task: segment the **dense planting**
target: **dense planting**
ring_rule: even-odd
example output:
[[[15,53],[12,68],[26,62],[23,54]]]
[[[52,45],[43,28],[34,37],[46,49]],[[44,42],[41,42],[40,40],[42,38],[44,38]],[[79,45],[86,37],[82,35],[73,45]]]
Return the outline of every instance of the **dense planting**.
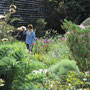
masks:
[[[57,22],[60,27],[60,25],[56,20],[52,30],[51,28],[53,23],[52,23],[53,19],[51,21],[52,25],[48,26],[50,24],[48,21],[47,23],[45,19],[38,19],[36,22],[36,30],[34,30],[33,31],[33,25],[31,25],[31,24],[28,27],[28,33],[30,36],[34,31],[39,38],[34,37],[36,35],[32,36],[32,41],[33,41],[33,36],[36,41],[31,43],[31,47],[29,46],[31,49],[33,46],[33,51],[31,50],[32,51],[27,50],[25,43],[20,41],[16,41],[16,37],[20,37],[20,33],[26,32],[24,31],[27,30],[25,26],[18,27],[16,32],[18,32],[16,36],[13,36],[13,31],[14,33],[15,28],[11,25],[13,21],[18,20],[20,19],[16,18],[12,18],[12,13],[13,15],[16,11],[16,7],[17,8],[15,5],[11,5],[9,11],[4,15],[0,15],[0,18],[2,22],[0,22],[0,50],[0,90],[80,90],[78,89],[85,90],[83,89],[88,90],[90,89],[90,70],[89,72],[90,66],[90,22],[89,24],[90,18],[86,20],[80,25],[73,24],[72,22],[65,19],[61,26],[62,30],[63,29],[66,34],[64,35],[60,35],[54,28],[57,27]],[[65,3],[64,1],[60,2],[57,0],[48,0],[51,2],[47,2],[51,5],[50,6],[54,5],[53,9],[54,11],[55,12],[50,12],[54,14],[52,15],[58,16],[54,13],[60,11],[59,9],[64,10],[65,5],[66,6],[71,5],[72,8],[75,3],[79,8],[81,4],[81,1],[78,3],[74,0],[74,2],[70,4],[70,2],[66,1]],[[49,29],[45,26],[51,27]],[[70,8],[66,8],[67,11]],[[55,11],[54,8],[54,7],[57,9]],[[57,5],[59,6],[57,8],[56,5]],[[45,29],[48,29],[48,30],[45,31]],[[31,37],[28,40],[28,42],[31,38]],[[72,13],[75,11],[71,11]],[[32,28],[29,28],[31,26],[32,26]],[[77,9],[78,8],[74,9],[77,10]],[[22,35],[24,38],[23,34]]]
[[[58,89],[75,88],[88,87],[89,83],[84,82],[83,79],[83,78],[87,78],[87,81],[89,81],[89,74],[85,75],[84,73],[80,73],[80,71],[74,60],[72,60],[73,58],[64,38],[58,37],[56,38],[58,39],[52,38],[54,39],[37,39],[36,44],[35,44],[33,49],[33,53],[31,55],[27,50],[25,44],[22,42],[18,42],[16,41],[15,43],[5,42],[1,42],[0,49],[0,78],[1,78],[5,81],[5,85],[0,89],[15,90],[28,90],[33,89],[31,90],[42,89]],[[74,83],[72,78],[75,78]]]

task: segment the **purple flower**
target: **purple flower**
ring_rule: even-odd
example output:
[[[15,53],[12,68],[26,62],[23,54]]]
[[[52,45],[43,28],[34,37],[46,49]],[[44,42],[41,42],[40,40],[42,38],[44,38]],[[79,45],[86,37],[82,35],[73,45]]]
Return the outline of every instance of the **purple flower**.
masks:
[[[46,43],[47,43],[46,39],[44,39],[43,42]]]
[[[68,39],[65,37],[62,38],[66,41]]]
[[[48,41],[47,39],[47,43],[50,43],[49,39]]]
[[[39,38],[36,38],[36,42],[38,39]]]
[[[60,50],[58,49],[56,51],[58,54]]]

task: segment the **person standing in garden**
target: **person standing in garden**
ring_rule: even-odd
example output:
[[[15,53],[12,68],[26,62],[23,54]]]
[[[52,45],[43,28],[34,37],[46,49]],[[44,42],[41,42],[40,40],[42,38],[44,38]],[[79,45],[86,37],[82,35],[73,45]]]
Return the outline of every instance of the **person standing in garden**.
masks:
[[[33,25],[31,24],[28,25],[28,30],[24,29],[24,32],[22,33],[26,34],[26,38],[25,43],[27,47],[27,48],[31,53],[33,49],[33,45],[36,41],[35,32],[33,32]]]

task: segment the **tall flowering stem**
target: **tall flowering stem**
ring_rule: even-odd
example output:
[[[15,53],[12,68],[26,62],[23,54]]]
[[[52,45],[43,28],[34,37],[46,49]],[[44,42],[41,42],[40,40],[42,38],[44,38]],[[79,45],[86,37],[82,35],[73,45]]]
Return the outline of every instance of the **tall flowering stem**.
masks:
[[[5,32],[7,25],[7,24],[10,19],[11,14],[15,13],[16,11],[16,6],[15,5],[11,5],[10,7],[10,11],[9,9],[8,13],[6,13],[5,17],[4,15],[0,15],[0,19],[3,21],[2,30],[1,28],[2,34],[2,38],[4,38],[6,33]]]

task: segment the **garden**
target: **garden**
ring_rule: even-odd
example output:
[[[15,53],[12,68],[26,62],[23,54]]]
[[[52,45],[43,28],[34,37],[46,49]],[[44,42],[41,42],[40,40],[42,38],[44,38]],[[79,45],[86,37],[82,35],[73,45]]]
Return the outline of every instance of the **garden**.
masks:
[[[16,21],[20,21],[20,19],[13,16],[14,13],[16,12],[17,8],[15,5],[10,5],[10,10],[4,15],[0,15],[0,90],[90,90],[90,18],[87,19],[80,24],[77,24],[65,18],[60,25],[60,27],[64,33],[64,34],[57,33],[59,32],[53,28],[51,29],[52,28],[47,29],[46,26],[50,27],[47,21],[46,23],[45,19],[41,19],[41,18],[36,21],[36,30],[34,31],[36,34],[36,41],[33,45],[33,51],[31,52],[27,50],[24,40],[26,38],[21,38],[26,36],[23,35],[23,26],[19,27],[17,27],[13,26],[13,22]],[[55,0],[54,4],[56,4],[60,1],[56,0]],[[53,3],[53,0],[50,0],[50,4]],[[21,32],[22,36],[19,36]],[[59,3],[62,4],[63,6],[63,3]],[[62,8],[64,7],[59,7]]]

